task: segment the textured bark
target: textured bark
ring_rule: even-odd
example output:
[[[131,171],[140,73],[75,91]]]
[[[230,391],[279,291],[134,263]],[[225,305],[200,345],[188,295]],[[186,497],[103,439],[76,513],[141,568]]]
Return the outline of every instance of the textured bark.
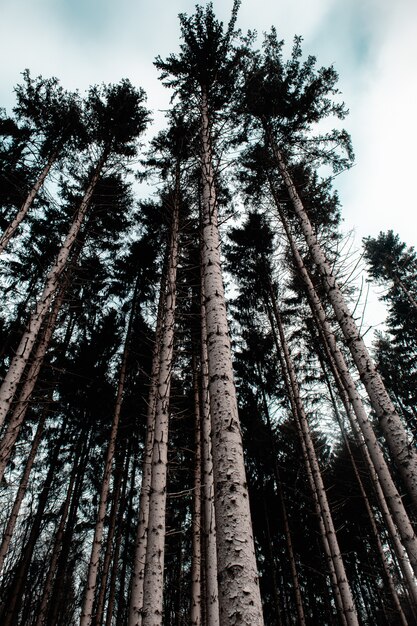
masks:
[[[281,221],[287,236],[298,272],[305,285],[310,306],[323,340],[323,345],[328,351],[328,359],[330,363],[334,360],[336,371],[336,383],[339,376],[341,383],[347,394],[363,436],[371,461],[370,473],[374,467],[386,500],[413,569],[417,574],[417,540],[414,530],[397,489],[394,483],[383,453],[360,397],[343,354],[337,344],[335,336],[328,321],[322,304],[302,259],[279,203],[275,192],[271,184],[271,190],[273,194]],[[356,426],[352,424],[354,431]],[[347,414],[351,416],[351,411]]]
[[[164,326],[168,266],[170,262],[170,251],[167,250],[161,282],[152,359],[146,426],[146,437],[143,456],[141,489],[135,547],[134,567],[132,576],[128,626],[141,626],[143,617],[144,579],[149,519],[149,506],[152,472],[152,462],[155,422],[156,399],[157,399],[161,351]]]
[[[313,259],[321,274],[326,292],[361,378],[369,396],[372,405],[379,418],[380,424],[390,450],[410,494],[416,511],[417,511],[417,451],[410,441],[405,428],[386,390],[382,380],[368,351],[337,282],[332,269],[317,239],[308,216],[289,173],[281,153],[276,146],[269,135],[267,139],[273,150],[278,167],[286,186],[301,228]]]
[[[0,443],[0,482],[1,482],[15,443],[19,435],[21,427],[24,421],[33,391],[36,385],[41,368],[55,328],[56,322],[62,303],[65,289],[63,287],[55,300],[52,311],[43,334],[36,348],[33,360],[28,370],[25,381],[22,386],[12,414],[8,423],[3,437]]]
[[[52,154],[42,170],[40,174],[19,211],[3,233],[0,238],[0,254],[4,251],[8,243],[15,233],[19,225],[23,220],[28,212],[39,190],[43,184],[48,174],[56,159],[56,153]]]
[[[212,425],[212,445],[215,493],[215,506],[217,538],[220,621],[223,626],[250,624],[263,625],[263,619],[249,505],[248,490],[246,482],[241,435],[233,375],[231,352],[221,267],[216,195],[211,150],[211,144],[207,94],[203,87],[201,95],[201,158],[203,223],[202,228],[202,260],[206,306],[209,384]]]
[[[202,423],[201,431],[202,443],[202,482],[203,516],[204,560],[205,604],[205,626],[219,626],[219,605],[217,571],[216,526],[215,520],[213,466],[211,443],[211,423],[209,389],[208,370],[206,317],[203,284],[202,287],[201,324],[201,401]]]
[[[121,363],[117,393],[108,448],[105,461],[104,475],[103,475],[99,506],[89,564],[86,589],[84,599],[83,607],[80,620],[80,626],[88,626],[91,624],[93,617],[92,613],[97,584],[97,576],[100,558],[105,518],[109,493],[112,468],[116,445],[117,436],[126,377],[127,363],[133,320],[135,312],[138,289],[138,282],[137,280],[133,296]]]
[[[127,618],[127,603],[125,599],[126,592],[125,587],[127,560],[127,556],[130,545],[128,537],[125,537],[125,550],[122,558],[120,559],[120,553],[123,536],[123,532],[125,528],[130,528],[133,522],[133,505],[134,491],[136,483],[136,475],[137,465],[135,459],[130,467],[130,460],[132,456],[131,446],[128,446],[121,493],[120,505],[118,509],[118,518],[116,526],[116,533],[110,579],[107,606],[106,618],[105,622],[106,626],[113,624],[113,617],[116,593],[116,582],[119,577],[119,596],[118,607],[119,609],[123,598],[123,611],[119,610],[119,614]],[[123,619],[118,617],[116,624]],[[124,515],[127,508],[127,514],[125,519]],[[120,560],[124,564],[120,567]],[[123,620],[123,624],[126,624],[126,619]],[[129,492],[129,498],[126,496]]]
[[[109,519],[109,526],[106,541],[106,547],[103,560],[97,606],[94,622],[95,626],[101,626],[103,619],[105,599],[108,579],[113,549],[113,543],[116,530],[116,520],[122,484],[122,467],[118,467],[122,461],[116,461],[116,465],[111,507]]]
[[[0,388],[0,426],[2,425],[10,406],[39,333],[59,284],[60,277],[67,264],[70,253],[78,234],[90,204],[91,198],[100,176],[101,171],[107,156],[106,150],[99,161],[73,221],[52,268],[48,273],[44,289],[30,317],[26,330],[23,335],[7,373]]]
[[[176,279],[178,259],[179,207],[179,172],[177,169],[176,180],[177,187],[173,208],[170,243],[170,255],[168,267],[165,307],[164,326],[160,356],[159,374],[155,410],[155,427],[153,440],[152,461],[152,471],[149,501],[149,514],[145,569],[143,585],[143,626],[160,626],[162,622],[163,610],[163,598],[166,500],[167,490],[167,464],[169,420],[169,402],[171,381],[174,338],[176,295]]]
[[[17,521],[21,505],[26,492],[30,473],[33,466],[36,455],[41,439],[46,418],[46,411],[44,410],[38,424],[36,432],[20,483],[10,515],[3,535],[2,543],[0,547],[0,575],[3,568],[5,558],[7,554],[13,534]]]
[[[191,578],[191,601],[190,624],[196,626],[201,626],[202,622],[201,597],[201,521],[202,514],[201,505],[201,415],[199,384],[199,378],[197,368],[197,360],[195,355],[193,355],[193,383],[194,399],[195,421],[195,440],[194,463],[194,482],[192,524],[192,555]]]
[[[338,542],[329,505],[308,422],[302,401],[297,379],[284,331],[280,315],[272,289],[269,295],[272,301],[272,309],[277,326],[287,374],[294,415],[300,435],[300,440],[305,451],[307,461],[306,465],[308,476],[311,472],[309,480],[313,490],[313,495],[318,503],[319,520],[322,519],[323,544],[325,551],[330,553],[329,565],[331,575],[334,581],[335,598],[341,612],[341,617],[348,626],[358,626],[358,619]]]
[[[368,516],[376,546],[378,555],[382,565],[384,578],[398,616],[399,622],[403,626],[407,626],[408,623],[405,616],[394,584],[389,566],[383,547],[373,512],[354,457],[351,448],[347,435],[344,428],[343,421],[340,415],[333,389],[323,360],[320,357],[321,366],[329,392],[335,415],[341,431],[343,439],[351,461],[352,467]],[[345,396],[344,401],[345,410],[351,411],[349,405]],[[353,420],[353,416],[351,416],[351,421]]]

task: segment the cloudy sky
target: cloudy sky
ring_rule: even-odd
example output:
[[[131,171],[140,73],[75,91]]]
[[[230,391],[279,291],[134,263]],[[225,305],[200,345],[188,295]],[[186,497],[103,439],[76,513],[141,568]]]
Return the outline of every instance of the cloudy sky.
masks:
[[[361,237],[392,228],[410,245],[417,245],[417,207],[413,182],[417,177],[416,147],[417,143],[417,2],[412,0],[243,0],[237,25],[243,30],[256,29],[260,35],[273,24],[289,46],[295,33],[303,36],[305,54],[316,54],[319,65],[334,64],[339,74],[343,97],[351,112],[344,125],[352,136],[356,157],[356,165],[335,180],[342,202],[346,230],[354,229],[359,244]],[[125,76],[148,91],[148,106],[155,111],[154,120],[162,119],[157,111],[168,107],[169,93],[159,82],[152,61],[158,53],[163,57],[177,49],[179,32],[178,12],[193,13],[194,0],[0,0],[0,106],[10,110],[13,104],[13,87],[20,79],[20,72],[27,67],[33,75],[57,76],[65,88],[84,90],[91,84],[116,81]],[[213,0],[216,13],[224,22],[228,20],[233,0]]]

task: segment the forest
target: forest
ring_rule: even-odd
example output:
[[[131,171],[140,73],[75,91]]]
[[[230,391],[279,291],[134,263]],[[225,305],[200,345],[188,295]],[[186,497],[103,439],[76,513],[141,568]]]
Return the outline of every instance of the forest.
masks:
[[[301,36],[288,49],[273,26],[263,37],[237,29],[240,0],[235,0],[229,23],[218,21],[211,2],[179,17],[181,39],[178,52],[154,61],[161,80],[173,96],[164,129],[154,134],[144,90],[125,77],[116,84],[93,85],[85,94],[67,91],[57,77],[35,77],[26,69],[16,89],[13,112],[0,109],[0,339],[0,625],[5,626],[411,626],[417,623],[417,252],[391,230],[363,240],[363,249],[352,254],[343,232],[341,208],[335,185],[339,173],[351,167],[354,157],[350,136],[342,126],[348,112],[339,92],[337,71],[303,54]],[[356,277],[365,272],[378,289],[387,311],[384,329],[364,339]]]

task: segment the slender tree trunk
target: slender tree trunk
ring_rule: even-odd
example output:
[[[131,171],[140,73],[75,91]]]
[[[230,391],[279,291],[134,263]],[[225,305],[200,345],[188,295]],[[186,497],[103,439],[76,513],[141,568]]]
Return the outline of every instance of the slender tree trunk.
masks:
[[[351,448],[347,435],[345,431],[331,383],[324,363],[319,355],[322,369],[330,395],[333,407],[351,462],[352,466],[360,491],[367,513],[370,523],[377,550],[381,563],[386,584],[394,604],[395,609],[399,620],[402,626],[408,626],[393,580],[380,537],[373,512],[355,460]]]
[[[79,461],[82,445],[79,445],[76,451],[74,465],[72,470],[65,500],[62,510],[59,525],[55,537],[54,545],[52,553],[47,576],[43,586],[43,590],[35,626],[43,626],[46,618],[49,600],[52,594],[53,583],[56,572],[62,541],[67,520],[79,466]]]
[[[373,407],[378,416],[381,427],[391,452],[409,492],[416,510],[417,510],[417,453],[414,446],[410,443],[408,434],[386,390],[381,377],[378,373],[335,278],[333,271],[317,239],[308,216],[289,173],[281,153],[274,143],[267,128],[267,140],[273,151],[280,172],[286,186],[312,257],[322,276],[325,289],[345,338],[353,359],[358,369],[362,381],[367,391]]]
[[[201,414],[199,386],[199,379],[197,369],[197,360],[195,354],[193,356],[193,383],[195,415],[195,442],[194,465],[194,480],[192,530],[192,555],[191,578],[192,583],[191,594],[191,610],[190,621],[191,625],[201,626],[202,622],[201,597],[201,522],[202,515],[201,504]]]
[[[90,429],[77,443],[75,453],[79,458],[78,468],[76,480],[73,491],[67,522],[63,533],[53,589],[50,598],[48,612],[45,621],[45,626],[56,626],[59,622],[58,616],[62,608],[66,606],[66,591],[65,589],[66,575],[73,539],[74,530],[77,522],[77,513],[79,508],[82,495],[86,470],[90,458],[92,434]],[[79,447],[81,444],[81,451]]]
[[[5,558],[7,554],[14,531],[17,521],[21,505],[26,492],[30,473],[32,469],[38,448],[40,443],[47,414],[46,410],[44,410],[38,424],[35,436],[32,445],[30,453],[25,466],[24,472],[21,479],[12,510],[4,532],[2,543],[0,549],[0,574],[3,568]]]
[[[56,155],[54,152],[48,160],[19,211],[3,233],[0,238],[0,254],[4,251],[8,243],[15,233],[19,225],[23,220],[28,212],[39,190],[43,184],[51,168],[56,160]]]
[[[166,520],[167,468],[169,418],[169,404],[173,355],[176,297],[176,279],[178,259],[179,211],[179,168],[177,164],[176,181],[176,190],[173,207],[167,285],[165,305],[164,328],[161,347],[159,373],[155,412],[155,425],[152,456],[152,471],[149,502],[149,515],[145,570],[143,585],[143,626],[158,626],[162,625],[163,606],[165,530]]]
[[[25,592],[25,583],[30,564],[38,537],[52,484],[57,472],[57,464],[60,452],[62,448],[66,426],[65,422],[63,422],[58,439],[55,443],[50,461],[49,468],[38,501],[36,513],[30,530],[29,537],[22,551],[21,557],[14,576],[12,585],[9,594],[9,598],[3,616],[2,626],[10,626],[17,621],[18,616],[22,599]]]
[[[99,179],[101,171],[107,157],[107,151],[105,150],[96,168],[63,244],[59,252],[56,260],[47,277],[44,289],[31,315],[26,330],[23,335],[7,373],[0,388],[0,426],[2,425],[10,406],[36,340],[60,281],[60,277],[67,264],[69,255],[79,232],[90,203],[96,185]]]
[[[298,575],[293,546],[291,531],[284,497],[283,488],[277,461],[278,456],[273,438],[272,426],[264,387],[261,380],[261,391],[265,414],[268,428],[268,432],[274,464],[273,471],[274,469],[275,486],[280,505],[283,526],[290,567],[292,581],[295,598],[298,621],[298,626],[305,626],[306,624],[302,595]],[[259,366],[258,367],[258,374],[262,376]]]
[[[109,572],[113,549],[113,543],[116,530],[116,519],[122,485],[122,467],[117,467],[119,461],[116,461],[116,465],[111,508],[109,520],[109,527],[106,542],[106,548],[103,561],[103,565],[101,575],[100,588],[98,596],[96,615],[94,620],[95,626],[101,626],[103,620],[104,608],[107,586]]]
[[[163,275],[161,279],[160,292],[153,350],[146,426],[146,437],[143,455],[141,488],[137,528],[136,534],[134,564],[131,583],[131,593],[129,609],[129,626],[141,626],[143,614],[143,588],[149,519],[149,505],[152,471],[152,459],[155,423],[155,412],[158,387],[161,347],[164,321],[165,297],[169,254],[164,265]]]
[[[56,322],[62,303],[65,289],[61,289],[54,303],[53,308],[42,337],[36,349],[33,360],[28,370],[25,381],[23,384],[5,432],[0,444],[0,481],[2,480],[15,443],[19,435],[21,427],[24,421],[33,391],[36,385],[41,368],[55,328]]]
[[[336,600],[339,604],[341,600],[342,615],[348,626],[358,626],[358,620],[352,595],[347,578],[342,557],[338,543],[334,525],[312,439],[307,418],[302,401],[294,368],[285,336],[279,311],[275,301],[274,295],[271,288],[270,294],[274,316],[278,329],[283,356],[290,385],[290,391],[293,401],[296,422],[299,426],[300,439],[304,444],[308,461],[306,465],[310,465],[312,477],[313,496],[315,492],[318,502],[318,509],[323,522],[324,530],[324,539],[323,544],[325,548],[327,542],[336,578]]]
[[[375,469],[393,518],[399,530],[402,542],[407,552],[408,557],[415,573],[417,573],[417,540],[412,525],[393,480],[382,451],[366,412],[342,352],[337,345],[335,336],[327,319],[325,311],[300,254],[280,206],[272,185],[271,186],[278,211],[290,245],[297,269],[305,285],[309,302],[313,315],[317,321],[317,326],[323,338],[323,344],[329,351],[329,362],[334,360],[337,371],[336,376],[340,376],[364,438],[365,443]]]
[[[118,429],[126,377],[127,363],[133,320],[135,312],[138,290],[138,279],[137,279],[134,291],[122,358],[116,399],[112,425],[105,463],[105,466],[101,489],[99,506],[88,570],[87,582],[82,612],[80,620],[80,626],[89,626],[93,618],[93,606],[96,589],[97,576],[100,558],[103,532],[107,506],[113,460],[115,452]]]
[[[204,289],[202,284],[201,289],[201,401],[202,424],[201,429],[202,445],[202,479],[204,558],[205,604],[205,610],[206,626],[219,626],[219,605],[217,571],[216,528],[214,504],[213,464],[211,442],[211,421],[209,387],[206,318]]]
[[[124,475],[121,490],[120,506],[118,508],[118,517],[116,525],[116,535],[113,554],[113,559],[110,576],[108,598],[105,625],[110,626],[113,622],[113,616],[116,592],[116,582],[118,573],[120,573],[120,597],[125,597],[125,584],[124,586],[126,568],[124,566],[120,572],[119,559],[122,540],[125,527],[129,530],[133,517],[133,494],[136,477],[136,462],[130,472],[131,447],[129,445],[126,457]],[[128,512],[126,522],[124,519],[124,512],[126,508],[127,498],[127,487],[128,479],[130,479],[129,500],[127,508]],[[127,559],[125,557],[122,562],[125,564]],[[128,532],[124,534],[128,535]]]
[[[233,375],[232,360],[221,266],[216,194],[212,159],[208,101],[206,91],[203,87],[201,95],[201,155],[203,226],[203,238],[202,255],[207,325],[209,385],[212,423],[213,461],[215,492],[215,506],[217,537],[220,622],[224,626],[231,626],[248,624],[262,626],[263,620],[258,575],[255,555],[247,485],[244,465],[242,443]]]

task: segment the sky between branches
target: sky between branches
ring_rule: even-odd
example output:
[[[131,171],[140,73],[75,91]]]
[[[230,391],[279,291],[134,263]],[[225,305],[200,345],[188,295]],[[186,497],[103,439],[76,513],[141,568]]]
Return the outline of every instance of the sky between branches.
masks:
[[[255,29],[260,36],[274,24],[290,50],[294,34],[303,35],[305,55],[315,54],[319,66],[333,64],[340,75],[340,88],[350,113],[344,124],[352,136],[357,163],[351,170],[340,175],[335,182],[341,198],[346,230],[355,229],[358,246],[362,237],[392,228],[410,245],[417,245],[417,208],[414,204],[413,186],[416,176],[417,118],[415,112],[417,104],[417,2],[413,0],[243,0],[237,24],[242,30]],[[83,91],[91,84],[116,82],[125,76],[148,93],[148,105],[154,112],[155,127],[163,123],[163,115],[159,110],[168,108],[170,94],[159,82],[153,60],[158,53],[163,57],[177,50],[179,43],[179,12],[193,13],[195,4],[194,0],[0,0],[0,105],[10,112],[14,101],[13,86],[21,80],[20,72],[29,67],[32,75],[57,76],[65,88]],[[233,0],[214,0],[214,9],[219,18],[228,21]]]

